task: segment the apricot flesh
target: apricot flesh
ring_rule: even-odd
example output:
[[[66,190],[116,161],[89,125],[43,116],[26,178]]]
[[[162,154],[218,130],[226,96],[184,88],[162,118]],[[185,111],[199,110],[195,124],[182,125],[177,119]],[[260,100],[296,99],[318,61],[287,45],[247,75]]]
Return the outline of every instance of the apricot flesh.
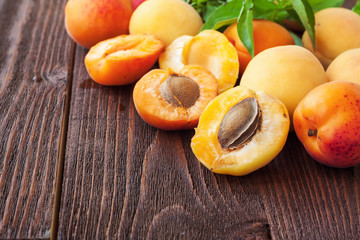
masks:
[[[256,92],[244,87],[237,86],[219,95],[209,103],[203,112],[199,120],[199,124],[195,130],[195,134],[191,141],[191,147],[193,152],[199,161],[207,168],[216,173],[234,175],[238,176],[248,174],[264,166],[274,159],[282,149],[286,141],[290,124],[288,112],[284,104],[274,97],[265,93],[262,91]],[[261,117],[256,120],[260,124],[253,130],[253,135],[249,134],[249,138],[236,146],[224,147],[218,140],[222,138],[219,132],[224,118],[229,111],[233,107],[243,100],[251,98],[256,99],[257,104],[261,112]],[[232,130],[231,123],[228,129]],[[241,135],[247,131],[241,131]]]
[[[66,3],[65,10],[65,27],[68,34],[75,42],[88,49],[90,48],[99,42],[123,34],[129,34],[129,22],[133,11],[132,8],[132,4],[131,0],[70,0]]]
[[[130,34],[152,34],[156,36],[168,46],[173,40],[183,35],[197,35],[203,24],[201,16],[197,12],[191,5],[181,0],[147,0],[138,6],[131,16],[129,27]]]
[[[278,24],[274,22],[260,19],[257,19],[252,21],[253,27],[254,49],[255,55],[266,49],[273,47],[285,45],[293,45],[294,41],[291,35],[285,28]],[[239,72],[241,75],[252,58],[250,54],[239,38],[237,31],[237,23],[232,23],[224,32],[224,34],[230,41],[235,47],[238,55],[240,70]]]
[[[349,9],[341,8],[327,8],[315,13],[315,52],[314,50],[308,34],[305,30],[302,40],[304,47],[312,51],[319,59],[326,69],[334,59],[344,51],[355,48],[360,48],[360,40],[359,36],[360,28],[360,16]]]
[[[136,81],[152,68],[164,47],[163,43],[153,35],[122,35],[117,37],[105,40],[92,47],[85,57],[85,65],[88,72],[92,79],[98,83],[104,85],[124,85],[132,83]]]
[[[341,168],[354,166],[360,163],[360,85],[355,83],[339,81],[334,81],[319,86],[310,91],[297,107],[294,113],[294,126],[296,134],[308,153],[316,160],[321,163],[329,166]]]
[[[290,118],[292,118],[294,109],[301,100],[310,90],[319,85],[327,82],[325,71],[317,58],[308,50],[302,47],[293,45],[294,46],[280,46],[264,50],[254,57],[247,67],[240,81],[240,85],[258,91],[262,90],[275,97],[285,104],[289,112]]]
[[[328,81],[347,81],[355,83],[360,84],[360,48],[355,48],[357,49],[351,49],[346,51],[342,53],[333,60],[329,66],[326,71],[326,74],[328,78]]]
[[[217,79],[219,88],[219,94],[233,87],[237,81],[239,69],[239,63],[235,47],[228,40],[223,33],[213,30],[205,30],[193,37],[189,36],[183,36],[173,41],[160,56],[159,61],[160,68],[165,69],[170,69],[176,72],[180,68],[185,65],[200,65],[211,71]]]
[[[203,110],[210,100],[217,96],[218,87],[216,79],[210,71],[200,66],[187,65],[178,73],[174,73],[170,71],[159,69],[153,69],[143,76],[135,85],[133,93],[133,100],[137,111],[144,121],[153,126],[160,129],[169,130],[191,129],[195,127]],[[193,88],[192,84],[183,79],[190,79],[197,84],[196,89],[189,90],[189,88]],[[165,83],[174,77],[179,78],[177,83]],[[189,93],[197,95],[195,96],[188,96]],[[191,98],[191,100],[186,102],[187,98]]]

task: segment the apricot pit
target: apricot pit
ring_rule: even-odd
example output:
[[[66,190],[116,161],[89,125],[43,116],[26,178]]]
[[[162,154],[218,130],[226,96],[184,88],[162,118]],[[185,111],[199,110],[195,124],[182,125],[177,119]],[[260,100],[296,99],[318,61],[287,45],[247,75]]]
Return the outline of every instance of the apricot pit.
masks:
[[[260,125],[259,122],[261,114],[255,97],[250,97],[242,100],[231,108],[226,114],[221,122],[218,135],[218,139],[220,144],[222,148],[234,149],[239,147],[253,136]]]
[[[196,101],[199,97],[199,87],[196,82],[188,77],[175,74],[170,74],[167,78],[160,86],[160,92],[162,97],[168,102],[172,104],[177,107],[183,107],[188,108],[192,106]]]

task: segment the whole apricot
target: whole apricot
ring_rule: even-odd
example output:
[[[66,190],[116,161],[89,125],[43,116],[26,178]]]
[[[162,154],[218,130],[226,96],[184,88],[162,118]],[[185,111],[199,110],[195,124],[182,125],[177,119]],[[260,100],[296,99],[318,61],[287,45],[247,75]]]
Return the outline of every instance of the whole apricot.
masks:
[[[133,9],[136,9],[141,3],[145,1],[146,0],[132,0]]]
[[[218,87],[216,79],[211,72],[201,66],[192,65],[188,65],[183,67],[179,73],[174,73],[170,71],[159,69],[153,69],[143,76],[136,84],[133,91],[133,100],[137,111],[144,121],[157,128],[167,130],[172,130],[189,129],[194,128],[197,124],[200,116],[205,107],[211,100],[217,96]]]
[[[295,108],[300,101],[310,90],[319,85],[327,82],[326,73],[318,59],[308,50],[299,46],[293,45],[291,46],[281,46],[267,49],[261,52],[253,58],[248,65],[240,81],[240,85],[258,91],[262,90],[282,101],[288,109],[291,118]]]
[[[91,48],[85,57],[85,66],[91,78],[98,83],[104,85],[124,85],[132,83],[140,79],[145,73],[149,71],[156,62],[164,46],[163,42],[152,35],[142,35],[121,35],[120,36],[102,41]]]
[[[358,48],[354,49],[348,50],[342,53],[333,60],[327,69],[326,72],[328,79],[328,81],[337,81],[339,80],[344,81],[348,81],[360,84],[360,48]]]
[[[359,35],[360,29],[360,16],[349,9],[341,8],[327,8],[315,13],[315,52],[308,34],[305,30],[302,39],[304,47],[312,51],[319,59],[325,68],[341,53],[347,50],[355,48],[360,48],[360,39]]]
[[[130,34],[152,34],[156,36],[165,43],[166,47],[175,39],[183,35],[197,35],[203,24],[201,16],[198,13],[191,5],[181,0],[147,0],[137,7],[131,16],[129,28]]]
[[[70,0],[66,3],[65,10],[65,27],[68,34],[72,39],[80,45],[88,49],[103,40],[123,34],[127,34],[129,30],[129,22],[133,11],[132,8],[132,4],[131,0]]]
[[[219,88],[219,94],[233,87],[238,79],[239,63],[235,47],[230,42],[223,33],[215,30],[204,30],[195,36],[182,36],[174,40],[159,57],[159,64],[161,69],[170,69],[176,72],[177,70],[182,68],[185,65],[200,65],[211,71],[217,79]]]
[[[309,92],[299,104],[294,113],[293,122],[296,134],[309,154],[316,160],[321,163],[329,166],[342,168],[354,166],[360,163],[360,85],[351,82],[335,81],[320,85]]]
[[[210,170],[216,173],[234,175],[239,176],[248,174],[264,166],[274,159],[284,146],[287,138],[290,122],[288,112],[284,104],[274,97],[267,94],[262,91],[256,92],[244,87],[237,86],[219,95],[208,104],[200,117],[198,126],[195,129],[195,134],[191,141],[191,147],[193,152],[199,161]]]
[[[274,22],[267,20],[256,19],[252,21],[253,27],[254,49],[255,55],[264,50],[272,47],[286,45],[293,45],[294,41],[291,35],[285,28],[278,24]],[[237,23],[232,23],[224,32],[224,34],[230,41],[235,47],[238,55],[240,70],[239,72],[241,75],[252,58],[250,54],[239,38],[237,30]]]

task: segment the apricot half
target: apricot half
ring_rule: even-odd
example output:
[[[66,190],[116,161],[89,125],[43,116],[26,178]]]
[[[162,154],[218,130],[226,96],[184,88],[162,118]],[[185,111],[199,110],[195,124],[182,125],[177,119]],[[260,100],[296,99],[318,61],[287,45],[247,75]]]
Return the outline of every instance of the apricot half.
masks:
[[[219,95],[209,103],[200,117],[198,126],[195,130],[195,134],[191,141],[191,147],[195,155],[202,164],[215,173],[234,175],[238,176],[248,174],[264,166],[277,156],[282,149],[286,141],[289,130],[290,122],[288,112],[284,104],[274,97],[261,91],[256,92],[244,87],[237,86]]]
[[[164,43],[152,35],[122,35],[117,37],[103,41],[93,46],[85,57],[85,65],[88,72],[92,79],[102,85],[124,85],[132,83],[136,81],[152,68],[164,47]]]
[[[138,112],[144,121],[153,126],[161,129],[168,130],[190,129],[195,127],[201,114],[205,107],[211,100],[217,96],[218,87],[216,79],[211,72],[201,66],[187,65],[178,73],[173,73],[169,71],[160,69],[153,69],[142,77],[135,85],[133,93],[133,101]]]
[[[200,65],[211,71],[217,79],[219,88],[219,94],[233,87],[237,81],[239,70],[239,64],[236,49],[225,36],[224,34],[214,30],[205,30],[193,37],[183,36],[174,40],[159,57],[159,66],[163,69],[170,69],[175,71],[185,65]]]

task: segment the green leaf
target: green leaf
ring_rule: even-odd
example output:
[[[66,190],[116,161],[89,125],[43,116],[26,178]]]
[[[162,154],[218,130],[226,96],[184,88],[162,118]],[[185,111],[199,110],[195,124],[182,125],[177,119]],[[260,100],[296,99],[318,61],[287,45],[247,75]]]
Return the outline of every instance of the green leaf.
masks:
[[[243,5],[242,1],[238,0],[233,0],[219,7],[210,15],[208,19],[204,24],[201,30],[210,29],[218,29],[223,26],[236,22],[237,19],[240,11],[241,10]]]
[[[240,39],[253,58],[254,56],[254,49],[253,28],[253,23],[252,25],[253,17],[253,5],[254,5],[252,0],[245,0],[242,2],[244,2],[243,6],[238,17],[237,26],[237,31]]]
[[[310,0],[308,1],[311,6],[312,7],[314,12],[316,12],[322,9],[333,7],[341,7],[344,2],[344,0],[325,0],[327,1],[321,0]]]
[[[253,12],[254,18],[261,19],[266,19],[271,21],[280,22],[287,14],[279,4],[275,4],[273,1],[265,0],[256,0],[252,3],[254,3]]]
[[[299,36],[294,33],[290,31],[289,32],[293,38],[295,43],[296,44],[294,45],[303,46],[302,41],[302,40]]]
[[[360,0],[358,0],[356,4],[355,5],[352,10],[358,14],[360,15]]]
[[[314,48],[315,50],[315,30],[314,28],[315,24],[315,20],[314,13],[311,6],[310,5],[306,0],[291,0],[292,5],[299,18],[305,29],[308,33]]]

